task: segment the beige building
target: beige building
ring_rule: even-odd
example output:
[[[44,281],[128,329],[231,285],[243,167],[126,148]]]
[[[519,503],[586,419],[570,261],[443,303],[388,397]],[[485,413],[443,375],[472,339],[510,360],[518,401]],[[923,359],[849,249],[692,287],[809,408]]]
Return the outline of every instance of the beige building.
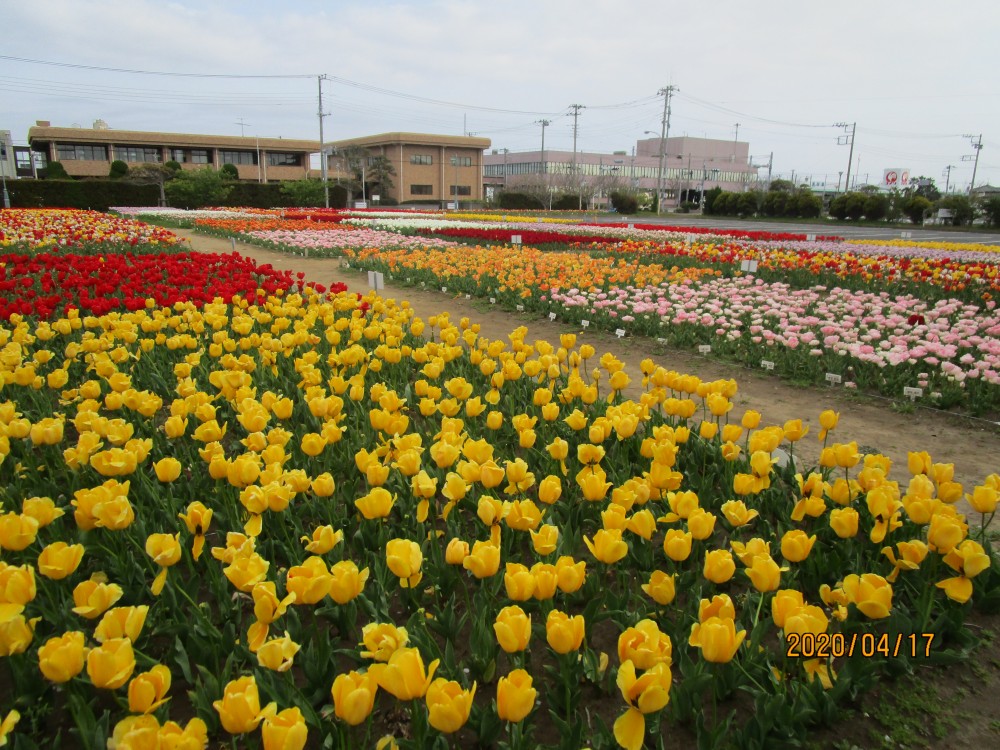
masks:
[[[310,176],[310,155],[319,152],[319,141],[243,136],[221,136],[114,130],[98,119],[92,128],[53,127],[43,120],[29,129],[28,142],[33,152],[45,158],[45,163],[59,161],[71,177],[106,177],[113,161],[120,160],[134,166],[144,163],[178,162],[183,169],[196,169],[211,166],[218,170],[225,164],[235,165],[241,180],[261,182],[304,179]]]
[[[383,186],[381,198],[389,198],[400,203],[411,202],[443,203],[453,201],[481,201],[483,197],[483,153],[492,144],[488,138],[395,132],[342,140],[326,144],[330,176],[346,174],[348,170],[344,152],[354,147],[364,150],[366,167],[379,157],[387,158],[395,173],[391,177],[392,187]]]

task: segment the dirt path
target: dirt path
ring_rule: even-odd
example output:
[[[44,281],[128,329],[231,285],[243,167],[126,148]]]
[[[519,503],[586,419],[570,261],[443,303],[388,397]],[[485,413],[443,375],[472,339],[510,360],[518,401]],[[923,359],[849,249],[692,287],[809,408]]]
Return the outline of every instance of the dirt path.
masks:
[[[649,356],[659,365],[708,380],[735,378],[740,386],[731,419],[739,419],[744,410],[752,408],[763,414],[762,424],[780,424],[799,417],[811,427],[808,435],[796,446],[796,453],[811,462],[817,458],[820,446],[817,440],[819,411],[828,408],[840,412],[840,423],[830,439],[843,441],[854,440],[891,458],[895,468],[893,475],[904,487],[909,475],[906,469],[908,451],[927,450],[935,461],[955,464],[955,478],[968,492],[988,474],[1000,471],[1000,428],[993,425],[920,409],[908,414],[894,411],[888,402],[859,397],[841,389],[793,386],[775,377],[660,345],[644,337],[617,339],[613,335],[570,328],[564,324],[490,308],[483,301],[395,285],[387,282],[382,296],[408,300],[421,318],[447,311],[454,322],[466,316],[481,326],[481,333],[490,338],[505,338],[514,328],[525,324],[529,330],[527,340],[544,339],[556,342],[560,333],[577,332],[579,343],[591,343],[600,352],[609,351],[626,363],[628,372],[633,376],[632,397],[639,395],[639,361]],[[352,290],[367,292],[367,277],[352,269],[342,269],[340,258],[311,259],[283,254],[236,242],[239,253],[280,270],[304,271],[306,279],[326,285],[342,281]],[[189,241],[194,250],[205,252],[232,252],[230,240],[202,236],[187,230],[173,230]],[[980,516],[961,500],[961,509],[976,524]]]

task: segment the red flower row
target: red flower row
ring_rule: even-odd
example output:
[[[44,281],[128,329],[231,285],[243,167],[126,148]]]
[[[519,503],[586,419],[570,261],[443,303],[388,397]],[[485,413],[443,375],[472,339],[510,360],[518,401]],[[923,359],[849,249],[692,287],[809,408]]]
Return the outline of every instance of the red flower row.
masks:
[[[202,305],[219,298],[228,303],[236,296],[259,303],[279,291],[300,291],[304,286],[304,274],[276,270],[270,264],[259,266],[254,260],[235,254],[184,253],[155,255],[109,254],[103,256],[41,253],[34,255],[13,254],[0,256],[0,319],[7,320],[14,314],[44,318],[63,316],[71,307],[98,316],[113,311],[137,310],[147,307],[148,298],[157,306],[171,306],[179,301]],[[335,284],[330,292],[345,291],[344,284]],[[313,284],[312,288],[321,293],[327,290],[323,285]]]

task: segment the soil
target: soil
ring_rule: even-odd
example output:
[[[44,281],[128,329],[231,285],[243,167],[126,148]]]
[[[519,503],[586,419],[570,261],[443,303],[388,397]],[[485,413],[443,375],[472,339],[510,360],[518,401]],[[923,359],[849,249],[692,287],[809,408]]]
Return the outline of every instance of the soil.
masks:
[[[809,436],[795,446],[795,454],[812,463],[818,456],[819,411],[830,408],[840,412],[840,422],[831,439],[856,440],[863,449],[889,456],[896,467],[895,477],[906,482],[907,451],[927,450],[937,462],[954,463],[956,480],[969,491],[989,473],[1000,471],[1000,430],[996,424],[946,413],[896,407],[890,402],[832,388],[800,387],[777,378],[681,350],[664,347],[647,338],[618,338],[605,333],[571,329],[560,323],[504,311],[477,300],[387,283],[382,296],[407,300],[421,318],[447,311],[454,322],[465,316],[480,325],[483,336],[503,339],[517,326],[528,325],[530,341],[541,338],[556,342],[561,333],[576,332],[579,343],[591,343],[600,352],[609,351],[625,363],[634,380],[626,394],[636,398],[639,392],[639,361],[648,357],[666,368],[692,373],[709,380],[735,378],[740,387],[731,419],[739,419],[744,410],[752,408],[763,413],[762,424],[782,423],[799,417],[810,426]],[[805,746],[814,750],[852,750],[864,748],[919,748],[923,750],[970,750],[1000,746],[1000,712],[995,697],[1000,687],[1000,616],[971,615],[969,624],[982,640],[965,661],[955,665],[918,668],[916,674],[882,682],[855,705],[846,707],[842,720],[833,726],[818,729]],[[367,292],[367,278],[355,269],[343,269],[339,258],[310,259],[283,254],[236,242],[239,253],[280,270],[303,272],[307,280],[327,285],[341,281],[352,291]],[[195,251],[229,253],[234,249],[230,240],[202,236],[188,230],[175,230]],[[690,746],[695,741],[682,726],[666,741],[669,747]],[[962,500],[958,506],[975,525],[980,517]]]

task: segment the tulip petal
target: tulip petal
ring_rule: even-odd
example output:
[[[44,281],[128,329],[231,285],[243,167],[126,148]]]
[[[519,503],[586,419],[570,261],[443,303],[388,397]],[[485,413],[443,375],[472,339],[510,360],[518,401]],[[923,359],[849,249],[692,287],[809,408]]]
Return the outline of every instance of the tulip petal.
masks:
[[[627,750],[641,750],[645,733],[645,720],[643,714],[636,709],[631,707],[614,722],[614,735],[619,745]]]

